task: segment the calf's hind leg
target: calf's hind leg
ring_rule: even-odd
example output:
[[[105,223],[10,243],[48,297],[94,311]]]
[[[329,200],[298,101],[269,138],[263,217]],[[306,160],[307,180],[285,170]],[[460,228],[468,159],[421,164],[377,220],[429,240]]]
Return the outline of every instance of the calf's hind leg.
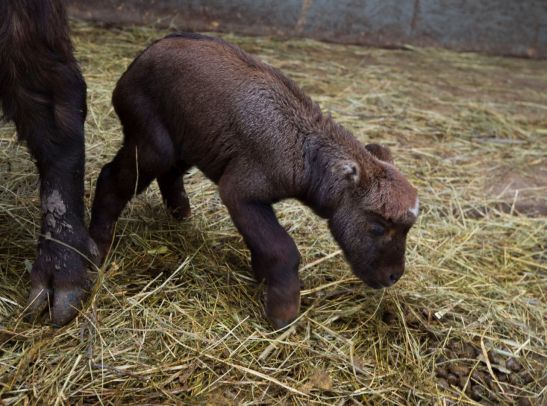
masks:
[[[184,187],[183,176],[188,167],[185,163],[172,167],[169,171],[162,175],[158,176],[157,180],[162,196],[167,208],[173,217],[179,220],[190,217],[191,211],[188,197]]]
[[[163,176],[169,171],[173,164],[173,147],[170,138],[160,125],[145,127],[137,133],[130,133],[127,127],[123,129],[126,135],[124,145],[118,152],[113,161],[104,166],[98,178],[92,210],[92,216],[90,226],[90,233],[99,249],[101,263],[104,259],[112,242],[115,223],[126,205],[133,196],[142,192],[157,177]]]

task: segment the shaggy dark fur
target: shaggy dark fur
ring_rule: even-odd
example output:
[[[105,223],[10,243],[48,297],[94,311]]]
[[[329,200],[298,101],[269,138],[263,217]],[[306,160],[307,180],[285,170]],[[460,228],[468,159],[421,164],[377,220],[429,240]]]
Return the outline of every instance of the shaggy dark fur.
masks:
[[[98,181],[90,230],[103,257],[110,246],[115,222],[135,191],[141,192],[156,178],[169,209],[178,217],[188,217],[190,208],[181,177],[190,167],[196,166],[218,185],[221,197],[251,252],[253,269],[257,277],[267,279],[266,314],[277,328],[297,317],[300,302],[298,270],[300,257],[296,245],[276,219],[272,204],[284,198],[297,198],[327,220],[333,235],[342,248],[356,275],[372,287],[387,287],[396,282],[403,273],[406,235],[418,215],[417,192],[392,164],[390,151],[378,145],[363,145],[345,129],[320,112],[319,107],[282,73],[247,54],[237,47],[221,40],[195,34],[177,34],[154,43],[134,61],[119,81],[113,95],[113,103],[124,129],[124,143],[114,160],[103,168]]]
[[[0,0],[0,99],[4,117],[15,122],[19,137],[26,142],[35,161],[40,175],[40,193],[43,216],[38,248],[38,255],[31,272],[31,287],[28,310],[29,316],[36,317],[49,308],[52,322],[57,325],[64,324],[73,318],[85,297],[89,286],[85,260],[81,254],[91,258],[96,249],[83,223],[84,123],[86,112],[86,86],[73,55],[65,13],[60,0]]]

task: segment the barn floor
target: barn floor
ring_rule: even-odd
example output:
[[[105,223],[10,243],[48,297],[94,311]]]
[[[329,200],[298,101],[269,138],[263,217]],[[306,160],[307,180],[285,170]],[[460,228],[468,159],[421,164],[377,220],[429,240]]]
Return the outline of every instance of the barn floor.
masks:
[[[384,292],[366,288],[353,276],[323,222],[294,200],[276,206],[281,221],[294,237],[302,253],[301,277],[303,285],[301,317],[287,331],[273,332],[262,314],[262,287],[255,283],[249,271],[249,254],[221,204],[215,186],[194,170],[186,176],[193,213],[191,220],[178,223],[165,214],[156,185],[131,202],[117,228],[117,244],[100,276],[93,298],[77,320],[59,331],[43,325],[29,325],[20,318],[29,285],[27,272],[35,256],[35,240],[39,230],[37,175],[24,146],[17,143],[13,125],[0,123],[0,404],[268,404],[474,404],[546,404],[547,326],[547,62],[424,49],[386,50],[328,44],[298,39],[285,41],[228,35],[228,39],[284,71],[361,140],[386,143],[393,149],[397,164],[419,188],[423,214],[409,236],[406,274],[398,284]],[[144,28],[105,29],[77,23],[73,28],[75,46],[88,84],[86,205],[89,209],[98,171],[112,157],[121,141],[120,126],[109,102],[114,83],[139,50],[165,32]]]

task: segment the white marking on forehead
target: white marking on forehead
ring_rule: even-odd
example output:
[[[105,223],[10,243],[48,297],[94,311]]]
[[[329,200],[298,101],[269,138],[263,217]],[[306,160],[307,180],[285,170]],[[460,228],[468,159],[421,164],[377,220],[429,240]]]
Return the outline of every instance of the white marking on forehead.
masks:
[[[419,199],[417,196],[416,199],[414,206],[408,210],[409,212],[410,213],[416,217],[418,217],[419,209]]]

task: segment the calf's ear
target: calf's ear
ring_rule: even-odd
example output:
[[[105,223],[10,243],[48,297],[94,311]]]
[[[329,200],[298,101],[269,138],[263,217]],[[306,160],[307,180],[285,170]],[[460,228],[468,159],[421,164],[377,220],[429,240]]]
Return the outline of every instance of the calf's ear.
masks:
[[[332,169],[334,174],[341,179],[348,182],[352,184],[358,184],[361,173],[360,175],[360,170],[359,166],[356,161],[348,160],[342,160],[335,163]]]
[[[372,155],[381,160],[388,163],[393,164],[393,158],[391,152],[387,147],[377,144],[371,143],[373,144],[367,144],[365,147]]]

